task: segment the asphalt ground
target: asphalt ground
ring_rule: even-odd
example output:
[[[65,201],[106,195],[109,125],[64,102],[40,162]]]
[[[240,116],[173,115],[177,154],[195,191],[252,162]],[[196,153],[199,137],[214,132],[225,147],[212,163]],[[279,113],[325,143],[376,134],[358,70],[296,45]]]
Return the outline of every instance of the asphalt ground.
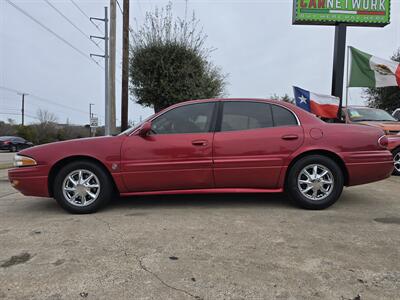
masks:
[[[400,299],[400,177],[393,177],[381,182],[345,189],[341,198],[333,207],[323,211],[307,211],[293,207],[284,195],[198,195],[137,197],[116,199],[105,209],[93,215],[72,215],[65,212],[52,199],[28,197],[23,196],[11,187],[6,178],[6,170],[0,170],[0,299],[238,299]]]

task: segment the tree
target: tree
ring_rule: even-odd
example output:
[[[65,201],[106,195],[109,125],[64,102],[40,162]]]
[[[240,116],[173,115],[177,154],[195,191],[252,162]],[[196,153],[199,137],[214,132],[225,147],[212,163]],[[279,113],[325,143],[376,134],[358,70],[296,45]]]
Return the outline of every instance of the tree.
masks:
[[[367,98],[368,104],[371,107],[383,109],[391,112],[400,107],[400,88],[395,86],[391,87],[377,88],[369,88],[364,90],[364,94]],[[395,54],[391,58],[392,60],[400,62],[400,47]]]
[[[275,94],[269,98],[273,99],[271,100],[275,100],[284,101],[285,102],[294,104],[295,103],[295,99],[291,97],[287,94],[283,95],[285,96],[280,96],[276,94]]]
[[[37,112],[37,119],[39,120],[40,124],[44,124],[46,125],[53,124],[57,122],[57,118],[54,113],[52,113],[46,110],[39,109]]]
[[[162,9],[156,8],[154,12],[147,13],[144,24],[133,36],[133,41],[130,51],[129,73],[130,77],[130,93],[137,99],[137,103],[154,108],[155,112],[171,105],[185,100],[211,98],[221,96],[224,91],[226,76],[222,74],[220,69],[212,64],[209,60],[210,49],[205,47],[206,35],[198,27],[199,23],[194,14],[190,20],[174,18],[172,14],[172,2]]]
[[[29,141],[36,141],[37,135],[37,133],[32,126],[26,126],[18,125],[17,128],[17,136],[21,137]]]
[[[57,118],[54,113],[52,113],[46,110],[39,109],[37,112],[37,119],[39,120],[39,124],[35,125],[35,128],[37,133],[35,143],[38,144],[48,143],[57,140],[57,123],[56,125]]]

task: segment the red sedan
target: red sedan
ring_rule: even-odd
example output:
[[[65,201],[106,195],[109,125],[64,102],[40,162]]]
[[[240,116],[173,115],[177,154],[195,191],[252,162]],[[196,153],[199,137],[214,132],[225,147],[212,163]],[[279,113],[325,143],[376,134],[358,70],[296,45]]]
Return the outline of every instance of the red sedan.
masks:
[[[19,152],[15,158],[15,168],[9,170],[9,179],[12,185],[26,196],[54,197],[63,208],[72,213],[91,213],[105,205],[116,193],[122,196],[164,194],[220,193],[276,193],[286,191],[299,206],[309,209],[323,209],[333,204],[341,195],[343,186],[352,186],[377,181],[389,177],[393,170],[393,157],[387,149],[388,141],[381,129],[365,126],[341,124],[327,124],[310,114],[290,104],[275,101],[255,99],[213,99],[186,102],[175,105],[151,117],[142,124],[117,136],[100,137],[59,142],[35,147]]]

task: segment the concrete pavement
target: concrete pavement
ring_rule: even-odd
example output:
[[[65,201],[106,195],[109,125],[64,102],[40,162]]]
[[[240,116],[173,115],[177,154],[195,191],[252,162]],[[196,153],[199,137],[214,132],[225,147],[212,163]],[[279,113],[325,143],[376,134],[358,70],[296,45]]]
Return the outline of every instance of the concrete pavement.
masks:
[[[0,169],[7,166],[12,165],[13,158],[15,154],[16,153],[12,153],[4,151],[0,151]]]
[[[0,299],[248,299],[400,299],[400,177],[392,177],[385,181],[364,186],[345,189],[341,199],[332,208],[322,211],[307,211],[292,207],[284,196],[252,195],[221,195],[142,197],[114,200],[110,206],[95,215],[71,215],[66,213],[51,199],[24,197],[11,188],[8,182],[0,179]]]

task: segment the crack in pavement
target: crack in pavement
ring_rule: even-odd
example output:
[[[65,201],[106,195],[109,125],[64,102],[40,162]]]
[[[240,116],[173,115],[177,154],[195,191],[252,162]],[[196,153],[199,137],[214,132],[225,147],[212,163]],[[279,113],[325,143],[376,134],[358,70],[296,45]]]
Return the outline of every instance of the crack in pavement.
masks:
[[[144,257],[139,257],[135,255],[134,255],[140,266],[142,270],[143,270],[149,273],[150,274],[166,287],[172,289],[176,291],[181,292],[195,299],[202,300],[200,299],[204,299],[202,297],[195,295],[187,291],[170,285],[163,280],[155,273],[150,270],[144,265],[143,261],[142,261]]]
[[[202,300],[203,298],[199,296],[193,294],[183,289],[178,288],[171,285],[167,283],[158,275],[145,266],[143,262],[144,257],[140,257],[135,254],[131,254],[136,260],[141,269],[146,272],[153,276],[156,279],[163,285],[168,288],[173,290],[179,292],[186,294],[188,296],[198,300]],[[123,240],[123,236],[119,231],[115,230],[109,222],[97,216],[93,217],[100,222],[105,223],[108,228],[111,231],[115,233]],[[129,256],[127,249],[123,244],[121,248],[123,249],[125,256]],[[116,242],[120,243],[120,240]]]

